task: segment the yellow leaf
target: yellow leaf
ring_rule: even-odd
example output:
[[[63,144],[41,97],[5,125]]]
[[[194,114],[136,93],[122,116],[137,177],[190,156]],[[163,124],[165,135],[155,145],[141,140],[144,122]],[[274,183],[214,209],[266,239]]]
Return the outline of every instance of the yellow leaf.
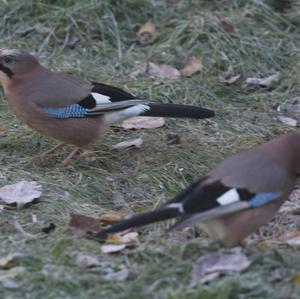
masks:
[[[292,280],[293,283],[299,285],[300,285],[300,273],[296,273],[293,277]]]
[[[267,241],[263,241],[259,243],[258,246],[259,249],[264,250],[270,249],[270,247],[271,247],[269,242]]]
[[[184,67],[181,71],[181,73],[182,75],[187,77],[192,75],[198,72],[204,71],[203,70],[203,66],[201,60],[193,56],[189,56],[187,59],[187,61]]]
[[[124,219],[124,214],[120,212],[114,212],[112,213],[105,214],[101,216],[100,216],[97,220],[101,222],[110,223],[114,223],[119,221],[123,219]]]
[[[123,235],[117,234],[109,234],[109,235],[106,240],[106,243],[118,245],[121,244],[131,244],[136,242],[138,237],[138,233],[136,232],[130,232],[128,233]]]
[[[156,40],[159,34],[158,33],[156,30],[155,24],[151,21],[149,21],[142,25],[136,34],[138,42],[142,45],[150,44]]]

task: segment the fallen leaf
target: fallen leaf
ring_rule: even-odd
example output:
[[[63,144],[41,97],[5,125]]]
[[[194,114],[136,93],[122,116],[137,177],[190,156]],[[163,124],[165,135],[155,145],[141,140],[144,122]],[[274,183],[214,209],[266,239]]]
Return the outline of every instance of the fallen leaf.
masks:
[[[167,79],[172,80],[180,78],[181,74],[177,69],[169,65],[163,64],[157,64],[150,62],[149,61],[148,68],[148,72],[150,76],[154,79]]]
[[[221,77],[220,80],[221,82],[229,85],[234,83],[240,79],[241,78],[241,74],[237,74],[239,75],[228,75],[224,77]]]
[[[127,245],[132,244],[137,242],[138,238],[138,233],[136,232],[130,232],[122,235],[120,234],[109,234],[109,235],[106,240],[106,243],[111,244],[119,245],[120,244],[125,244]]]
[[[0,259],[0,267],[2,267],[2,268],[8,265],[14,258],[15,257],[11,254],[6,255],[8,256],[2,257]]]
[[[94,218],[79,214],[71,214],[71,217],[69,225],[70,231],[73,234],[79,236],[86,236],[95,235],[101,231],[101,227],[99,222]]]
[[[243,16],[245,17],[249,17],[250,18],[254,16],[254,11],[249,9],[247,9],[243,12]]]
[[[0,133],[5,132],[5,129],[0,127]]]
[[[291,113],[295,115],[295,116],[299,116],[300,114],[300,97],[296,97],[289,100],[285,100],[284,103],[280,104],[277,104],[276,110],[280,112],[281,111]]]
[[[260,242],[257,244],[257,247],[262,250],[266,250],[270,249],[271,245],[271,242],[265,240]]]
[[[137,116],[135,117],[134,117],[127,119],[121,123],[121,127],[125,129],[125,130],[138,129],[153,129],[158,128],[164,126],[165,122],[164,118],[160,117],[149,117],[145,116],[143,117]]]
[[[134,79],[138,77],[140,75],[146,73],[147,69],[147,63],[143,62],[139,63],[138,62],[137,66],[136,66],[128,71],[128,73],[127,73],[130,78]]]
[[[118,149],[118,150],[131,148],[134,147],[139,148],[143,143],[143,139],[141,138],[135,138],[137,139],[133,139],[126,141],[121,142],[116,144],[111,147],[114,149]]]
[[[299,285],[300,285],[300,273],[296,273],[293,277],[292,280],[293,283]]]
[[[112,272],[107,274],[103,277],[105,281],[115,281],[120,282],[125,281],[128,277],[130,273],[127,267],[123,267],[122,269],[116,272]]]
[[[67,45],[69,48],[74,49],[76,45],[80,42],[80,38],[76,36],[73,36],[68,40]]]
[[[76,256],[75,261],[76,265],[78,265],[81,269],[85,269],[91,267],[96,266],[100,264],[98,258],[94,256],[89,255],[81,253],[78,253]]]
[[[97,219],[99,221],[108,223],[108,224],[117,222],[123,219],[124,219],[124,214],[120,212],[115,212],[111,213],[105,214],[101,216]]]
[[[47,34],[51,32],[52,30],[52,28],[50,28],[40,23],[36,23],[34,26],[35,31],[38,33],[43,34]]]
[[[199,59],[194,56],[189,56],[185,65],[181,71],[180,71],[182,75],[188,77],[198,72],[202,72],[203,70],[203,65],[200,59]]]
[[[299,207],[300,193],[300,189],[295,189],[290,195],[288,201],[287,199],[281,207],[279,211],[286,214],[298,214],[300,209]]]
[[[151,21],[147,21],[142,27],[141,25],[140,29],[136,32],[137,40],[141,45],[145,45],[153,43],[157,38],[159,35],[159,34],[156,30],[155,24]]]
[[[265,78],[250,77],[246,79],[246,83],[250,85],[258,86],[263,87],[269,87],[271,86],[273,82],[278,82],[280,79],[280,74],[281,73],[277,72],[276,73]]]
[[[124,244],[117,245],[105,244],[106,245],[102,245],[101,248],[102,253],[108,254],[113,253],[117,253],[121,251],[126,248],[126,245]]]
[[[241,248],[238,247],[233,249],[228,252],[215,253],[206,255],[197,260],[193,267],[191,275],[191,286],[193,287],[201,283],[201,284],[209,282],[217,278],[222,274],[233,272],[240,272],[248,268],[251,263],[246,256],[242,253]]]
[[[300,244],[300,231],[291,231],[293,232],[289,232],[279,237],[280,240],[283,241],[289,245],[294,246],[299,246]]]
[[[219,22],[225,31],[229,33],[234,33],[235,31],[235,27],[225,18],[221,16],[218,16],[218,18]]]
[[[298,122],[297,120],[292,118],[281,115],[280,115],[277,117],[279,121],[288,126],[296,127]]]
[[[5,187],[0,188],[0,201],[7,204],[16,204],[18,209],[22,208],[25,204],[29,203],[40,197],[42,193],[41,191],[42,187],[41,185],[34,181],[29,182],[27,181],[22,181],[20,182],[15,184],[9,185],[3,186]]]

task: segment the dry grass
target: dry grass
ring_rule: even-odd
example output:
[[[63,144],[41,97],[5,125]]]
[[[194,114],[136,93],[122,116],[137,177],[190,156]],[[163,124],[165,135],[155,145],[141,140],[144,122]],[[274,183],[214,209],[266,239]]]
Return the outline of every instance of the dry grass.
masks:
[[[143,97],[169,102],[202,105],[216,110],[217,116],[213,119],[203,121],[169,120],[164,128],[151,131],[124,132],[112,130],[94,145],[96,161],[88,162],[80,158],[66,168],[59,167],[59,163],[66,154],[65,150],[50,158],[33,158],[54,143],[23,125],[12,115],[5,101],[0,101],[0,127],[6,130],[0,133],[0,186],[24,179],[36,179],[44,185],[43,197],[38,203],[20,211],[10,208],[1,211],[0,256],[12,252],[20,252],[24,255],[16,259],[11,266],[22,266],[26,271],[16,279],[20,287],[14,289],[0,288],[2,298],[177,298],[220,298],[299,298],[299,287],[291,282],[293,276],[300,271],[299,254],[292,248],[275,245],[263,250],[255,245],[246,248],[246,252],[253,262],[252,267],[243,274],[224,277],[211,284],[193,289],[189,289],[189,274],[193,262],[201,255],[218,249],[218,245],[202,237],[178,243],[165,234],[161,224],[144,229],[140,247],[112,257],[101,255],[98,243],[69,235],[67,231],[70,212],[76,211],[93,217],[113,210],[112,197],[115,192],[121,192],[128,203],[125,214],[150,209],[162,203],[199,176],[204,174],[227,154],[254,145],[289,130],[276,120],[277,111],[271,108],[274,103],[291,103],[299,94],[299,1],[294,1],[293,9],[283,14],[273,10],[268,1],[221,0],[217,1],[184,0],[180,1],[148,1],[144,0],[104,1],[19,1],[2,1],[0,9],[0,39],[3,47],[23,47],[37,54],[43,64],[52,68],[87,78],[114,84]],[[180,69],[189,53],[203,58],[205,73],[180,80],[156,84],[145,73],[135,80],[128,77],[126,72],[138,62],[150,61],[170,64]],[[48,235],[38,234],[32,240],[16,235],[11,222],[14,216],[27,232],[32,232],[31,214],[37,215],[38,219],[56,224],[56,230]],[[160,33],[158,41],[146,47],[134,46],[129,52],[136,28],[152,18]],[[267,76],[276,71],[281,71],[282,81],[269,89],[249,89],[243,81],[247,76]],[[77,252],[100,255],[101,266],[82,272],[73,262]],[[121,152],[112,151],[111,144],[141,135],[145,141],[141,149]],[[122,264],[131,269],[131,276],[127,281],[119,283],[103,281],[103,276],[108,270],[118,270]],[[218,78],[227,74],[230,69],[243,75],[243,79],[230,86],[220,83]],[[217,14],[226,17],[237,28],[234,34],[226,33],[217,21]],[[166,145],[167,134],[178,134],[182,140],[179,145]],[[46,34],[39,34],[33,28],[38,22],[54,30]],[[72,50],[68,45],[68,41],[78,37],[80,41]]]

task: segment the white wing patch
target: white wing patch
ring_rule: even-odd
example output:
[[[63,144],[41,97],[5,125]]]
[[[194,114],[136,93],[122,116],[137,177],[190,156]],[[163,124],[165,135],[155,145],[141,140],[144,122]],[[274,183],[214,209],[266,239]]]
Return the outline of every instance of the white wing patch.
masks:
[[[105,116],[104,120],[107,125],[110,125],[114,123],[123,121],[124,120],[132,117],[137,116],[150,109],[151,108],[147,105],[142,104],[138,104],[131,107],[112,112],[106,113],[105,112]]]
[[[184,211],[183,204],[181,203],[172,203],[166,206],[169,208],[177,208],[180,213],[184,213]]]
[[[222,206],[226,205],[231,204],[240,200],[240,197],[236,189],[234,188],[229,190],[215,200]]]
[[[97,93],[93,93],[93,91],[91,94],[95,100],[97,105],[99,104],[110,103],[111,103],[110,97],[108,96]]]

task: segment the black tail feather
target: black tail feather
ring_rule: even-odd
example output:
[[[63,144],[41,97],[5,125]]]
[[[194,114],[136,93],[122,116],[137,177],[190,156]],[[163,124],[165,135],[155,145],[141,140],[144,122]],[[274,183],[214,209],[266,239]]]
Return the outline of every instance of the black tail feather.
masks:
[[[161,208],[163,209],[158,209],[153,211],[135,215],[128,219],[122,220],[113,225],[107,229],[103,230],[99,234],[94,237],[103,239],[102,238],[106,237],[107,234],[120,232],[130,228],[143,226],[152,223],[165,220],[179,216],[180,213],[177,208]]]
[[[209,118],[213,117],[216,113],[212,110],[207,109],[190,105],[173,104],[165,103],[149,103],[151,104],[146,104],[151,107],[150,108],[149,110],[144,112],[142,115],[145,116],[164,117],[187,118],[192,118],[196,119]]]

